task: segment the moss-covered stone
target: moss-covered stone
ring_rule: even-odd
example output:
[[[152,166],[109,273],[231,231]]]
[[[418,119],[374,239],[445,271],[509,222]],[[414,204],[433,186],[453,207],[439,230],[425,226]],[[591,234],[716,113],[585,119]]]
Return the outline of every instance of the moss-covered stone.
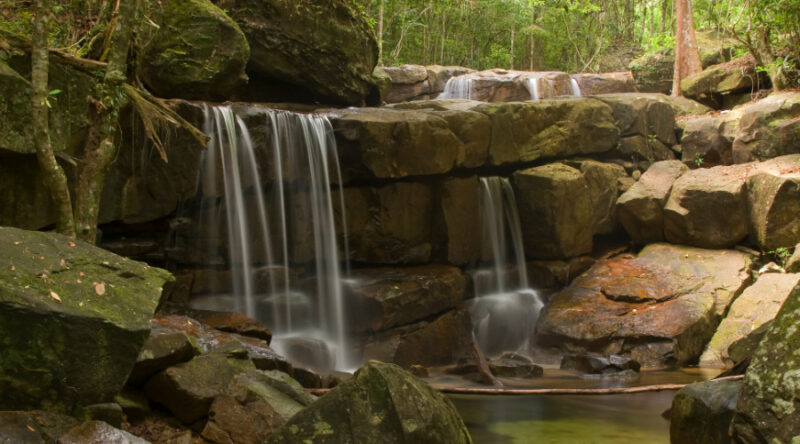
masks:
[[[377,61],[377,43],[364,15],[356,9],[352,2],[341,0],[218,0],[216,5],[227,10],[242,29],[249,42],[252,54],[249,61],[247,71],[251,79],[281,82],[302,90],[314,100],[343,105],[360,105],[374,87],[372,73]]]
[[[731,442],[728,431],[736,406],[740,390],[742,385],[741,381],[712,381],[714,380],[688,385],[677,392],[672,404],[670,423],[670,442],[677,444],[681,444],[693,442],[708,444],[726,444]]]
[[[769,251],[781,248],[790,249],[800,241],[800,177],[800,153],[776,158],[759,164],[757,171],[750,175],[747,181],[750,240],[764,251]]]
[[[161,97],[175,97],[191,99],[226,99],[238,85],[245,82],[245,67],[250,55],[250,49],[247,40],[238,25],[220,9],[207,0],[166,0],[158,2],[149,2],[148,15],[159,27],[155,30],[146,24],[141,27],[146,32],[140,57],[145,63],[139,63],[139,74],[149,88]]]
[[[267,439],[267,443],[296,443],[300,442],[331,443],[405,443],[414,442],[435,444],[440,443],[455,444],[472,443],[471,437],[451,402],[418,379],[394,365],[372,361],[356,372],[352,379],[341,384],[310,406],[292,417],[290,421]]]
[[[800,153],[800,93],[788,91],[774,93],[762,100],[746,107],[742,112],[733,146],[733,158],[735,163],[740,163],[756,160],[764,160],[787,154]]]
[[[174,279],[165,271],[123,258],[90,245],[55,234],[25,231],[12,228],[0,228],[0,250],[5,251],[0,261],[0,336],[3,346],[0,362],[0,408],[9,409],[46,407],[58,410],[69,410],[73,407],[111,401],[121,389],[150,330],[150,320],[160,299],[163,286]]]
[[[682,93],[690,98],[702,101],[713,101],[715,96],[742,91],[749,91],[767,86],[768,78],[766,74],[756,69],[757,62],[751,55],[727,62],[715,65],[682,80],[680,85]]]

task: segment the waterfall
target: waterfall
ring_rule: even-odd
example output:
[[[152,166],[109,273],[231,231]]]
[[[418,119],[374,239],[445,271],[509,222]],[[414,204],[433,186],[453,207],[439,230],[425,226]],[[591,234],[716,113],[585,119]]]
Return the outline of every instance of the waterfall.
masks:
[[[473,79],[467,75],[460,75],[448,79],[445,85],[444,91],[436,99],[465,99],[472,100],[472,91]]]
[[[231,277],[232,295],[217,295],[194,306],[198,308],[228,309],[244,313],[268,325],[273,333],[272,345],[279,353],[308,365],[344,369],[350,367],[349,346],[345,328],[342,275],[335,223],[345,224],[343,192],[332,193],[330,183],[342,183],[336,145],[330,122],[324,115],[302,114],[259,108],[248,108],[247,122],[252,122],[254,115],[259,117],[257,125],[264,130],[255,139],[244,119],[229,106],[205,107],[205,132],[210,138],[208,150],[204,152],[200,187],[203,198],[199,213],[203,239],[227,239],[227,253],[210,241],[209,257],[227,256]],[[316,283],[312,290],[295,288],[289,275],[293,265],[302,266],[314,274],[307,279]],[[298,243],[311,245],[312,257],[295,257]],[[335,220],[337,209],[342,219]],[[346,241],[342,249],[347,257]],[[253,139],[262,141],[254,147]]]
[[[574,77],[571,77],[570,79],[572,94],[575,97],[582,97],[582,93],[579,85],[577,81]]]
[[[536,101],[540,99],[539,87],[538,82],[539,78],[529,78],[527,81],[528,88],[531,95],[531,100]]]
[[[480,178],[480,194],[483,258],[487,266],[476,270],[473,275],[475,297],[468,302],[477,344],[487,354],[494,355],[507,351],[526,351],[542,305],[539,295],[529,287],[520,224],[514,193],[508,179],[499,177]]]

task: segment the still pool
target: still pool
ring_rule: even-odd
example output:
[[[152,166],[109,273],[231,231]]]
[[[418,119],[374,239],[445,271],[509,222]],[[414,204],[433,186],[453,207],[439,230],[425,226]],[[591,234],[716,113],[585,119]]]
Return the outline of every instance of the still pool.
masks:
[[[661,391],[631,394],[603,395],[552,395],[518,396],[454,395],[449,396],[461,414],[472,435],[474,442],[480,444],[488,443],[585,444],[658,444],[669,443],[669,423],[661,414],[670,407],[675,391]],[[645,371],[634,381],[619,381],[580,378],[566,372],[545,369],[546,377],[527,381],[504,380],[505,386],[517,388],[603,388],[607,387],[689,383],[709,379],[719,371],[691,369],[672,371]]]

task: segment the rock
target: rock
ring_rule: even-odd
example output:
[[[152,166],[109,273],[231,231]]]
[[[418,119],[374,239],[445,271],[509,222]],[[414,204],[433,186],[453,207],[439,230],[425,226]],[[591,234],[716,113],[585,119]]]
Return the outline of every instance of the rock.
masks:
[[[426,367],[419,365],[412,365],[408,368],[408,372],[417,377],[422,378],[426,378],[430,376],[427,367]]]
[[[622,71],[620,72],[598,73],[584,73],[571,75],[571,78],[576,80],[583,96],[602,94],[637,92],[633,75],[630,71]]]
[[[603,356],[595,355],[580,355],[568,354],[563,356],[560,366],[561,369],[574,370],[586,374],[615,374],[627,371],[639,372],[641,366],[638,362],[629,358],[616,355]]]
[[[565,157],[582,154],[603,153],[617,145],[619,131],[614,122],[610,107],[598,100],[585,98],[566,100],[546,100],[522,103],[492,103],[479,105],[473,109],[490,117],[492,127],[491,140],[489,148],[489,163],[494,166],[533,161],[539,159]]]
[[[301,442],[306,439],[321,443],[369,442],[394,443],[416,442],[457,444],[472,442],[468,432],[457,412],[449,400],[429,387],[423,382],[394,365],[371,361],[356,372],[352,379],[338,386],[315,403],[291,418],[289,422],[268,438],[267,443]]]
[[[753,355],[769,327],[773,321],[769,320],[742,338],[738,339],[729,346],[727,352],[729,361],[735,363],[734,368],[743,362],[750,359]]]
[[[731,428],[731,434],[734,442],[790,442],[800,434],[800,411],[797,407],[797,400],[800,395],[800,386],[797,382],[800,358],[800,330],[796,327],[800,321],[800,287],[795,287],[791,295],[787,298],[757,349],[747,370]]]
[[[485,115],[477,112],[461,109],[456,106],[445,106],[443,111],[433,113],[443,118],[447,121],[450,129],[462,143],[457,157],[456,166],[467,168],[477,168],[482,166],[487,162],[489,155],[490,136],[492,132],[490,119]]]
[[[746,107],[742,112],[737,134],[733,144],[733,158],[735,163],[742,163],[754,160],[764,160],[782,155],[800,152],[800,93],[794,92],[779,92],[772,94],[766,98]]]
[[[51,201],[50,194],[45,184],[44,177],[38,165],[35,155],[14,153],[0,149],[0,226],[14,226],[19,228],[35,230],[52,225],[55,221],[55,212]]]
[[[94,404],[86,407],[87,414],[90,419],[104,422],[114,427],[118,428],[122,427],[122,424],[125,419],[125,414],[120,404],[114,402],[108,403]]]
[[[116,428],[102,421],[87,421],[82,424],[73,428],[69,432],[58,439],[58,444],[106,444],[110,443],[117,444],[149,444],[149,442],[125,431]]]
[[[732,247],[744,239],[748,235],[746,182],[749,166],[719,166],[714,168],[692,170],[684,174],[674,182],[669,198],[664,208],[664,236],[668,242],[707,248],[725,248]]]
[[[35,410],[37,411],[0,411],[0,442],[11,444],[46,444],[55,443],[57,439],[79,424],[78,420],[70,416],[50,412]]]
[[[245,67],[250,56],[250,47],[240,27],[222,10],[207,0],[168,0],[148,5],[147,17],[159,27],[143,26],[145,43],[141,49],[140,57],[149,62],[138,65],[138,74],[150,90],[160,97],[174,98],[223,100],[229,97],[238,85],[246,82]]]
[[[780,248],[790,248],[800,242],[800,220],[798,216],[800,212],[800,154],[778,157],[760,164],[757,169],[747,178],[750,240],[766,252]]]
[[[128,260],[85,243],[52,233],[32,232],[0,226],[0,248],[5,252],[0,262],[0,337],[5,338],[3,348],[4,359],[0,362],[0,409],[25,409],[46,405],[53,410],[69,410],[74,407],[110,401],[121,389],[150,330],[149,322],[160,300],[163,287],[174,280],[169,273],[142,263]],[[31,368],[40,369],[32,373]]]
[[[247,357],[247,350],[240,346],[235,348],[231,347],[228,352],[209,353],[196,357],[190,361],[169,368],[153,377],[146,383],[145,388],[148,398],[165,406],[177,417],[185,423],[191,423],[207,415],[214,398],[223,393],[225,389],[235,376],[255,369],[254,365]]]
[[[670,441],[676,444],[680,443],[699,442],[711,444],[726,444],[731,442],[728,432],[742,385],[742,381],[718,381],[712,380],[688,385],[677,392],[672,403],[670,423]]]
[[[563,72],[552,71],[548,72],[534,72],[499,69],[492,69],[478,72],[472,72],[452,78],[454,82],[464,82],[460,84],[466,87],[464,92],[457,92],[456,83],[450,85],[451,91],[445,85],[445,91],[438,98],[449,99],[469,99],[487,102],[519,102],[533,99],[549,99],[560,96],[573,96],[570,76]],[[532,84],[536,84],[537,96],[533,98]]]
[[[186,315],[199,321],[207,326],[221,331],[264,340],[268,345],[272,337],[272,334],[268,327],[261,322],[239,313],[219,311],[207,310],[188,309],[184,310]]]
[[[349,279],[353,282],[346,287],[347,307],[356,307],[347,311],[351,319],[358,319],[358,325],[351,325],[350,330],[361,332],[369,331],[376,332],[403,325],[414,323],[457,307],[465,296],[465,279],[459,268],[439,265],[428,265],[416,267],[365,269],[353,270]]]
[[[624,168],[618,165],[590,160],[582,160],[580,161],[568,161],[567,164],[581,171],[589,188],[590,206],[592,210],[592,225],[594,234],[610,234],[617,228],[617,213],[616,206],[619,195],[618,184],[619,179],[627,176]]]
[[[430,185],[414,182],[396,182],[377,187],[349,187],[344,189],[350,259],[373,264],[413,264],[429,262],[432,250],[431,227],[433,208],[433,194]]]
[[[675,181],[689,169],[679,161],[663,161],[654,163],[628,191],[621,195],[617,202],[618,217],[622,225],[635,243],[642,245],[663,240],[664,232],[664,214],[663,209]]]
[[[674,64],[674,55],[657,52],[658,53],[644,55],[632,61],[629,66],[635,79],[635,86],[640,92],[669,94],[672,88]]]
[[[489,367],[494,375],[500,377],[532,378],[543,376],[543,371],[542,367],[535,364],[528,358],[520,354],[513,352],[507,352],[496,358],[489,360]]]
[[[364,14],[346,1],[338,0],[326,0],[322,3],[308,0],[297,2],[246,0],[220,0],[216,3],[220,8],[225,9],[242,29],[250,45],[251,53],[247,69],[248,75],[256,80],[255,85],[265,82],[279,90],[283,84],[300,91],[295,97],[306,95],[311,99],[341,105],[360,105],[374,87],[371,75],[376,64],[378,51],[377,44]]]
[[[589,256],[578,256],[567,261],[555,260],[548,261],[540,260],[527,262],[526,267],[528,275],[528,280],[534,288],[560,288],[566,286],[575,278],[590,268],[594,264],[595,259]]]
[[[188,361],[202,352],[195,340],[184,333],[161,328],[151,330],[150,335],[141,350],[128,380],[128,384],[139,385],[157,373],[173,365]]]
[[[528,257],[537,259],[568,258],[587,253],[592,250],[593,222],[594,215],[589,186],[583,174],[579,171],[562,163],[555,163],[515,172],[513,176],[513,185],[517,201],[525,250]]]
[[[215,398],[210,408],[209,419],[202,434],[204,438],[217,443],[261,443],[295,414],[315,401],[315,397],[309,394],[295,381],[287,375],[277,371],[265,372],[256,370],[236,376],[223,394]]]
[[[715,96],[742,91],[751,91],[768,85],[768,80],[766,74],[756,70],[757,61],[750,54],[738,59],[712,66],[698,73],[685,78],[681,82],[681,90],[686,97],[702,101],[704,100],[712,103],[716,100]]]
[[[454,362],[460,357],[471,356],[472,338],[472,330],[469,313],[462,307],[449,311],[435,318],[409,325],[399,327],[372,335],[363,339],[363,359],[375,359],[385,362],[391,362],[406,368],[412,365],[435,366],[448,364]]]
[[[380,103],[385,103],[386,99],[390,92],[392,88],[392,80],[390,76],[385,72],[384,68],[380,66],[376,66],[372,73],[372,77],[373,81],[376,85],[378,91],[380,95]]]
[[[729,358],[728,349],[733,343],[743,338],[765,323],[774,318],[784,301],[800,283],[800,274],[790,274],[768,273],[760,276],[756,282],[745,290],[732,304],[726,316],[722,321],[700,359],[700,365],[716,366],[723,365],[731,366],[737,362]]]
[[[656,139],[667,146],[671,146],[677,143],[674,132],[675,122],[675,114],[671,106],[663,101],[645,94],[630,93],[626,94],[614,94],[597,96],[596,98],[609,105],[612,109],[612,115],[620,130],[621,136],[639,135]]]
[[[427,76],[430,87],[431,95],[437,95],[444,91],[446,83],[450,78],[457,76],[474,72],[472,69],[458,66],[449,66],[431,65],[426,67],[428,76]]]
[[[696,362],[730,303],[749,283],[752,260],[750,256],[735,250],[717,251],[653,243],[644,249],[635,257],[624,255],[597,262],[591,269],[574,280],[570,286],[557,294],[543,310],[536,328],[538,342],[568,350],[620,355],[631,358],[648,367]]]
[[[672,150],[655,137],[648,137],[639,135],[635,135],[621,138],[616,148],[606,155],[609,157],[623,159],[628,159],[633,162],[637,162],[645,165],[644,169],[650,166],[653,162],[667,160],[673,160],[675,156]]]
[[[138,421],[152,414],[149,402],[145,394],[141,390],[124,389],[120,394],[115,397],[115,401],[122,409],[128,421]]]
[[[721,165],[729,165],[733,163],[732,145],[738,128],[738,122],[744,109],[740,108],[718,116],[704,116],[691,119],[686,121],[681,141],[682,153],[682,161],[692,168],[699,167],[711,167]]]
[[[383,71],[390,77],[392,85],[385,98],[386,103],[395,103],[419,99],[428,99],[430,92],[430,85],[428,81],[428,72],[426,67],[418,65],[404,65],[395,67],[383,67]]]
[[[466,178],[447,178],[438,187],[436,200],[439,204],[434,206],[433,236],[433,256],[446,263],[462,266],[476,262],[480,258],[481,244],[481,238],[475,234],[480,232],[481,226],[479,198],[479,180],[475,176]]]
[[[794,251],[793,253],[786,262],[784,268],[786,272],[791,273],[796,273],[800,272],[800,243],[794,247]]]
[[[337,138],[338,149],[340,153],[343,173],[346,178],[372,177],[386,179],[418,175],[441,174],[446,173],[456,166],[460,153],[464,151],[463,142],[450,130],[448,120],[428,111],[399,110],[382,108],[365,108],[336,111],[330,118]]]

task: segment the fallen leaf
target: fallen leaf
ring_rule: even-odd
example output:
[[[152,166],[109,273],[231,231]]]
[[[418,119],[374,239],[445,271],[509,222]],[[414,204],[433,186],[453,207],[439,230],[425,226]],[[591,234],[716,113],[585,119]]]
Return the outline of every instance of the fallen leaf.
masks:
[[[84,273],[83,272],[79,272],[79,276],[83,277],[84,275]]]
[[[74,242],[70,241],[69,244],[70,247],[74,247],[77,245]]]
[[[61,299],[58,294],[51,290],[50,293],[51,298],[58,302],[61,302]]]
[[[11,271],[15,271],[15,266],[12,265],[10,268]]]
[[[65,268],[68,268],[66,262],[64,258],[61,258],[60,261],[60,265]]]
[[[26,427],[29,431],[34,432],[35,432],[35,429],[29,425],[26,425]]]
[[[76,279],[76,283],[81,283],[83,282],[79,279]]]
[[[19,241],[17,241],[13,243],[15,246],[19,245],[23,242]]]
[[[96,282],[92,284],[94,284],[94,288],[95,292],[99,295],[103,295],[105,292],[105,284],[104,282],[96,283]]]

